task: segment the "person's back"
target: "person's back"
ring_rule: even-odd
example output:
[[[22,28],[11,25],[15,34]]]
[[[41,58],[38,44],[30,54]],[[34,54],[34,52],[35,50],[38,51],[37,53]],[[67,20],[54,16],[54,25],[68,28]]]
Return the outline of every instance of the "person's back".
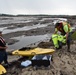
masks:
[[[72,30],[70,24],[66,22],[58,22],[60,23],[56,23],[55,26],[55,33],[59,32],[57,31],[62,32],[60,33],[64,35],[68,32],[71,32]]]
[[[55,30],[54,34],[57,34],[58,31],[62,33],[60,34],[63,35],[66,37],[66,41],[68,48],[68,52],[70,49],[70,42],[71,38],[70,34],[71,36],[70,31],[71,33],[72,29],[69,23],[65,22],[59,22],[55,24]]]

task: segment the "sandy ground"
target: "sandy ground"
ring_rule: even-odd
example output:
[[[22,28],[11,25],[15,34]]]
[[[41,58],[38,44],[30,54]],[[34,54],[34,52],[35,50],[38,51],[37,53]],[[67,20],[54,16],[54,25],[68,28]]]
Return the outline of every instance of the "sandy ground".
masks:
[[[35,68],[31,66],[24,68],[26,67],[21,67],[20,65],[21,61],[27,60],[25,59],[20,59],[22,60],[18,59],[22,57],[16,56],[9,56],[9,60],[8,58],[9,62],[13,62],[11,63],[13,64],[11,68],[10,67],[6,70],[8,71],[7,75],[10,75],[10,73],[13,75],[76,75],[76,46],[75,45],[76,43],[73,43],[71,46],[71,52],[67,52],[67,46],[65,46],[61,49],[57,51],[53,54],[53,59],[50,64],[50,69],[49,67],[47,68],[43,67],[36,69],[38,70],[34,69]]]
[[[24,59],[19,59],[22,57],[20,56],[14,56],[8,55],[8,60],[11,64],[11,66],[7,68],[6,67],[7,73],[7,75],[76,75],[76,41],[75,41],[71,44],[71,48],[70,51],[72,52],[67,52],[67,46],[63,46],[63,48],[59,50],[55,51],[55,53],[53,55],[53,59],[50,63],[50,68],[48,67],[49,68],[42,67],[36,70],[36,69],[33,68],[35,67],[30,66],[26,68],[25,67],[21,67],[21,61],[27,60],[23,58]],[[30,30],[28,31],[14,32],[10,34],[9,32],[9,34],[5,34],[4,37],[5,38],[7,43],[9,43],[9,44],[13,42],[15,43],[17,40],[15,41],[11,41],[9,40],[11,37],[23,35],[28,35],[26,36],[31,35],[38,35],[42,34],[42,35],[47,33],[51,33],[55,30],[49,28],[51,27],[49,26],[46,27],[37,29]],[[54,48],[51,42],[49,41],[50,42],[45,42],[45,44],[43,43],[38,44],[37,48],[38,47],[42,47],[46,48],[44,47],[49,48]],[[72,23],[73,23],[73,26],[75,21],[74,19]],[[71,21],[72,21],[72,20],[68,19]],[[37,23],[36,21],[35,23]]]

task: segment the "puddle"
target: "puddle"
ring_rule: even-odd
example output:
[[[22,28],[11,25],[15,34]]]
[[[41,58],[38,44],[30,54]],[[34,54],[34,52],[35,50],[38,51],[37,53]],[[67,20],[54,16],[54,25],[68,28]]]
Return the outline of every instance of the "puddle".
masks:
[[[24,36],[24,35],[19,37],[15,37],[11,39],[16,39],[20,41],[18,42],[16,42],[16,43],[12,45],[8,45],[9,49],[13,49],[13,50],[22,48],[23,47],[29,46],[33,46],[37,44],[42,41],[46,41],[46,40],[50,39],[51,35],[52,34],[47,34],[43,35],[33,36]]]

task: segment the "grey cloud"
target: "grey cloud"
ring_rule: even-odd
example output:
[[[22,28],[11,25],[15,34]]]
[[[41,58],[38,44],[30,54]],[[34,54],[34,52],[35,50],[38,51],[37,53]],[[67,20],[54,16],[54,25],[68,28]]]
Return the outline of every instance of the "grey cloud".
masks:
[[[40,13],[44,13],[42,14],[46,13],[47,15],[47,13],[51,14],[52,11],[52,14],[54,10],[54,13],[57,12],[58,9],[58,12],[62,13],[60,14],[64,13],[65,15],[65,11],[62,12],[62,10],[66,9],[64,10],[68,9],[67,10],[66,14],[69,10],[71,14],[74,10],[75,13],[76,6],[75,2],[76,4],[76,0],[0,0],[0,14],[1,12],[6,13],[10,13],[14,14],[14,11],[16,14],[21,13],[16,11],[18,10],[19,11],[23,11],[26,15],[26,13],[30,13],[31,15],[31,11],[34,15],[36,12],[40,14]]]

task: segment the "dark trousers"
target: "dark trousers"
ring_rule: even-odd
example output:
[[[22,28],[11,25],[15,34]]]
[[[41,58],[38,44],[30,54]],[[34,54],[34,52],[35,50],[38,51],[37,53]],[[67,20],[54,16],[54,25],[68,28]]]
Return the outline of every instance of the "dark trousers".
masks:
[[[69,33],[67,41],[67,48],[69,52],[70,48],[70,44],[72,39],[71,38],[71,34],[73,33]]]
[[[7,53],[4,51],[0,51],[0,64],[4,61],[5,64],[8,63],[7,58]]]
[[[70,48],[70,44],[72,39],[71,38],[71,33],[72,35],[71,31],[68,35],[68,38],[66,43],[67,45],[67,49],[69,52]],[[66,34],[61,34],[64,35]]]

